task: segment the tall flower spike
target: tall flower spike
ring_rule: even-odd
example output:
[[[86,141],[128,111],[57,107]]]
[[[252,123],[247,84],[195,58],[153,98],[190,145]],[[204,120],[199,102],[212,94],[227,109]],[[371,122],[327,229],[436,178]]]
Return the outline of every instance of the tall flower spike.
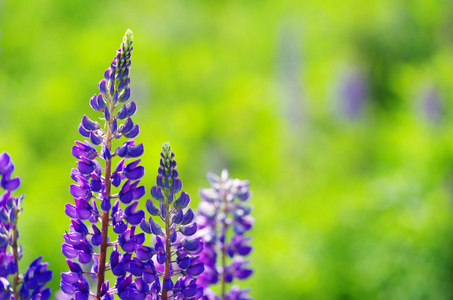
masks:
[[[126,103],[130,97],[130,72],[133,35],[131,30],[127,30],[117,54],[98,85],[100,93],[89,100],[90,106],[101,114],[99,120],[105,123],[102,125],[84,115],[79,126],[79,132],[87,141],[77,141],[71,152],[78,159],[76,168],[71,171],[71,178],[77,183],[70,186],[70,192],[74,199],[74,204],[66,204],[65,212],[71,219],[70,231],[63,235],[65,241],[62,246],[62,252],[68,258],[67,262],[70,270],[61,274],[61,288],[64,293],[75,299],[87,299],[91,297],[97,300],[113,299],[113,294],[120,293],[127,282],[126,278],[143,273],[144,264],[138,257],[143,258],[148,250],[142,246],[145,240],[144,234],[135,232],[136,227],[144,217],[144,211],[137,209],[138,201],[145,193],[145,187],[138,185],[144,174],[144,167],[139,165],[140,159],[130,162],[126,160],[139,157],[145,152],[142,144],[136,145],[133,140],[139,133],[139,125],[133,123],[131,118],[137,110],[135,102]],[[111,289],[104,273],[109,270],[118,277],[117,284]],[[94,290],[90,291],[87,276],[93,276],[97,282]],[[113,149],[113,140],[122,138],[126,139],[121,146]],[[115,236],[109,236],[109,226],[112,226]],[[87,273],[85,265],[91,265],[91,271]],[[153,274],[153,266],[148,266],[148,270]],[[127,295],[119,295],[123,299],[129,299]],[[121,125],[119,120],[127,119]],[[113,162],[121,158],[119,162]]]
[[[47,270],[48,263],[41,263],[41,257],[36,258],[30,265],[24,274],[19,273],[18,263],[22,256],[22,249],[18,242],[19,233],[17,227],[19,217],[23,210],[22,207],[24,196],[16,197],[10,194],[20,186],[20,180],[17,176],[11,180],[11,176],[14,169],[14,165],[8,153],[4,152],[0,154],[0,166],[1,188],[5,191],[0,197],[0,299],[21,299],[25,300],[32,299],[40,299],[44,300],[49,299],[51,295],[50,288],[45,287],[46,283],[50,281],[52,277],[52,271]],[[12,276],[12,282],[8,281],[8,276]]]
[[[148,200],[146,207],[149,213],[154,216],[159,216],[164,226],[162,227],[150,217],[148,222],[143,220],[140,225],[144,232],[156,234],[156,240],[153,260],[156,266],[156,273],[157,277],[150,289],[150,293],[154,299],[174,299],[178,300],[187,299],[199,299],[203,294],[203,289],[196,284],[197,278],[204,270],[204,264],[199,261],[198,255],[203,249],[199,238],[192,238],[197,231],[197,225],[194,221],[194,214],[190,208],[186,209],[191,201],[187,193],[181,192],[182,184],[176,166],[176,162],[169,143],[163,143],[162,150],[156,185],[152,187],[151,194],[157,205],[154,204],[152,200]]]
[[[247,266],[248,262],[244,257],[250,254],[253,248],[249,245],[250,237],[244,237],[245,233],[251,229],[254,219],[250,216],[251,208],[247,203],[250,197],[249,182],[236,179],[229,179],[227,170],[223,170],[220,177],[209,171],[208,178],[212,187],[208,189],[200,189],[201,201],[198,208],[197,222],[199,227],[198,235],[203,239],[204,248],[200,255],[200,261],[205,263],[205,272],[198,277],[198,284],[205,288],[205,295],[201,298],[205,300],[222,299],[248,300],[253,298],[247,295],[248,290],[241,290],[236,285],[226,292],[226,285],[232,283],[234,279],[246,279],[252,274],[252,270]],[[220,297],[207,287],[216,284],[220,279]],[[218,257],[216,250],[220,250]]]

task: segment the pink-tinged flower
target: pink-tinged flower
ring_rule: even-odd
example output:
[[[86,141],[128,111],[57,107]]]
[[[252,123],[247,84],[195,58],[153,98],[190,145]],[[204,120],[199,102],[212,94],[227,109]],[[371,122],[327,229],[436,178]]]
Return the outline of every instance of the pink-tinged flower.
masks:
[[[250,216],[251,206],[247,203],[250,197],[249,182],[242,180],[229,178],[227,170],[223,170],[220,177],[211,172],[207,174],[212,187],[208,189],[200,189],[200,196],[202,200],[199,205],[196,221],[199,229],[197,233],[204,244],[204,248],[200,255],[200,259],[205,265],[205,272],[198,277],[198,284],[206,289],[205,295],[201,298],[205,300],[220,299],[251,299],[247,294],[249,290],[241,290],[236,286],[227,292],[226,285],[237,279],[242,280],[252,275],[253,271],[248,266],[248,261],[243,258],[251,253],[252,248],[249,244],[251,238],[243,235],[252,228],[254,219]],[[207,287],[220,283],[220,297]]]

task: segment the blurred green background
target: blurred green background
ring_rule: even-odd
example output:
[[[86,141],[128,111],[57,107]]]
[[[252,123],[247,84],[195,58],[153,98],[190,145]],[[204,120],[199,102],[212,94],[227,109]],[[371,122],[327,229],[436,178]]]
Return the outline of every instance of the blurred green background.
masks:
[[[113,58],[126,29],[131,28],[134,33],[131,80],[132,98],[139,107],[134,119],[142,128],[137,140],[145,144],[144,165],[148,169],[143,181],[148,188],[154,184],[162,142],[170,141],[175,152],[184,188],[192,197],[194,206],[198,201],[198,188],[208,186],[205,176],[208,169],[218,173],[226,166],[232,177],[250,180],[253,193],[254,217],[252,266],[256,273],[240,286],[250,286],[254,299],[453,299],[453,120],[453,6],[451,1],[420,0],[320,1],[206,1],[115,1],[0,0],[0,152],[8,150],[16,164],[16,174],[22,177],[21,193],[26,193],[23,216],[20,222],[21,242],[25,251],[21,266],[22,270],[40,253],[55,273],[52,288],[55,293],[59,285],[59,273],[67,270],[61,250],[62,237],[70,222],[64,211],[65,203],[73,201],[69,193],[70,169],[76,166],[70,151],[75,140],[81,140],[76,129],[84,113],[93,119],[99,116],[89,108],[88,100],[97,90],[97,85]]]

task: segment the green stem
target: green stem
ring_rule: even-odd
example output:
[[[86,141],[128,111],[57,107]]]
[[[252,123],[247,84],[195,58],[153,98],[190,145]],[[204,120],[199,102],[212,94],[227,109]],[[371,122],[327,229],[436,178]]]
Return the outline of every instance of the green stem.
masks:
[[[165,230],[166,234],[165,241],[166,245],[165,249],[166,253],[166,257],[165,268],[162,283],[162,300],[167,300],[168,298],[168,291],[165,289],[164,284],[167,277],[170,271],[171,255],[171,249],[170,232],[171,234],[170,225],[170,218],[169,205],[167,196],[165,196],[166,200],[165,208],[167,213],[166,215],[165,222]]]
[[[16,210],[16,216],[12,229],[13,233],[12,248],[13,253],[15,262],[16,262],[18,270],[17,271],[13,276],[13,289],[14,299],[20,300],[19,295],[19,280],[20,282],[19,273],[19,259],[18,250],[17,235],[18,237],[17,230],[17,224],[19,216],[19,211],[16,207],[12,208]]]
[[[226,286],[225,274],[226,258],[226,240],[227,226],[228,226],[226,221],[227,217],[227,207],[226,194],[225,192],[222,199],[224,219],[223,218],[222,224],[223,242],[221,248],[221,264],[222,262],[221,268],[222,272],[221,277],[221,300],[225,300]]]
[[[105,279],[106,263],[108,240],[109,216],[109,211],[104,211],[102,217],[102,225],[101,230],[102,242],[100,247],[99,268],[98,273],[97,292],[96,299],[100,300],[101,296],[101,288],[103,283]],[[111,159],[106,162],[105,184],[106,190],[106,194],[109,202],[111,198],[111,164],[112,166]],[[108,121],[107,136],[106,140],[108,150],[110,151],[112,147],[112,134],[110,130],[112,124],[114,107],[111,103],[110,108],[110,120]]]

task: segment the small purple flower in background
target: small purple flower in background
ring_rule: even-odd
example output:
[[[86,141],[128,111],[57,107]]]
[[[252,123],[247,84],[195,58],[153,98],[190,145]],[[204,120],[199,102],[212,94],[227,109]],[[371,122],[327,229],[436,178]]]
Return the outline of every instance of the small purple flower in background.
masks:
[[[226,283],[232,283],[234,279],[246,279],[254,272],[247,266],[249,261],[243,258],[251,253],[252,248],[249,244],[251,238],[243,235],[252,228],[253,219],[250,215],[251,209],[247,202],[250,197],[249,182],[237,179],[229,179],[227,170],[223,170],[220,177],[209,171],[208,178],[211,184],[211,189],[200,189],[200,194],[202,201],[199,205],[196,221],[199,227],[198,235],[204,241],[204,248],[200,255],[200,261],[205,262],[205,272],[198,277],[198,284],[205,289],[205,294],[202,299],[211,300],[215,299],[230,300],[247,300],[252,298],[247,295],[248,290],[240,290],[238,286],[234,286],[226,292]],[[208,287],[217,283],[220,279],[220,296],[218,296]]]
[[[145,238],[144,233],[136,233],[136,227],[145,216],[144,211],[137,209],[138,201],[145,193],[145,187],[138,185],[144,174],[144,167],[139,165],[140,159],[127,163],[125,159],[134,159],[139,157],[145,152],[142,144],[136,145],[132,139],[139,135],[139,124],[134,124],[131,118],[136,113],[136,104],[132,102],[123,105],[130,97],[130,72],[133,35],[131,30],[127,30],[116,56],[99,83],[99,95],[94,95],[90,100],[91,107],[102,114],[103,126],[84,115],[79,128],[79,133],[88,140],[83,142],[77,141],[71,152],[78,160],[76,169],[71,170],[71,177],[77,184],[70,185],[70,192],[74,199],[74,204],[66,204],[65,212],[71,219],[69,230],[64,236],[62,251],[65,256],[70,270],[61,274],[61,290],[73,299],[79,300],[88,299],[91,295],[94,299],[111,300],[116,293],[123,299],[141,299],[131,294],[146,288],[144,270],[148,270],[153,274],[153,266],[149,259],[152,249],[143,245]],[[115,285],[111,287],[109,281],[104,279],[106,271],[110,271],[118,278]],[[112,142],[123,137],[129,139],[114,150]],[[91,291],[89,284],[90,276],[96,280],[97,284]],[[116,235],[115,239],[109,235],[109,227]],[[118,158],[122,158],[114,167],[113,161]],[[86,266],[91,266],[91,271],[86,271]],[[128,206],[122,208],[121,203]],[[127,288],[131,286],[137,289]]]
[[[340,88],[340,107],[342,114],[346,117],[350,119],[355,119],[359,117],[363,112],[365,103],[368,93],[368,89],[366,79],[363,73],[359,71],[350,71],[340,80],[342,80]]]
[[[434,124],[439,123],[442,119],[444,106],[442,104],[438,89],[434,86],[431,86],[424,89],[421,93],[420,98],[421,110],[424,118],[429,122]]]
[[[152,299],[173,299],[177,300],[188,299],[199,299],[203,294],[203,289],[197,285],[197,278],[204,270],[204,266],[197,256],[203,249],[199,238],[193,238],[197,231],[197,223],[194,223],[194,213],[190,208],[185,211],[183,209],[187,208],[191,200],[187,193],[181,192],[177,198],[177,194],[182,190],[182,181],[178,178],[179,174],[176,168],[176,162],[169,143],[163,144],[157,179],[157,185],[152,187],[151,192],[152,197],[160,204],[156,206],[150,199],[146,205],[147,211],[154,216],[159,216],[164,225],[162,229],[160,224],[149,218],[149,222],[143,220],[140,226],[144,232],[156,234],[154,259],[158,276],[151,287],[152,293]]]
[[[20,185],[20,180],[18,177],[10,178],[14,169],[14,165],[8,153],[4,152],[0,154],[0,174],[1,178],[0,185],[4,192],[0,197],[0,299],[21,299],[26,300],[30,299],[43,300],[49,299],[51,295],[50,289],[45,287],[46,283],[50,281],[52,277],[52,271],[47,270],[48,263],[41,263],[42,256],[37,258],[30,264],[24,275],[19,273],[18,262],[22,257],[22,248],[18,243],[19,234],[17,229],[17,225],[19,217],[22,212],[22,203],[25,196],[15,197],[11,195]],[[7,278],[12,276],[12,282]]]

